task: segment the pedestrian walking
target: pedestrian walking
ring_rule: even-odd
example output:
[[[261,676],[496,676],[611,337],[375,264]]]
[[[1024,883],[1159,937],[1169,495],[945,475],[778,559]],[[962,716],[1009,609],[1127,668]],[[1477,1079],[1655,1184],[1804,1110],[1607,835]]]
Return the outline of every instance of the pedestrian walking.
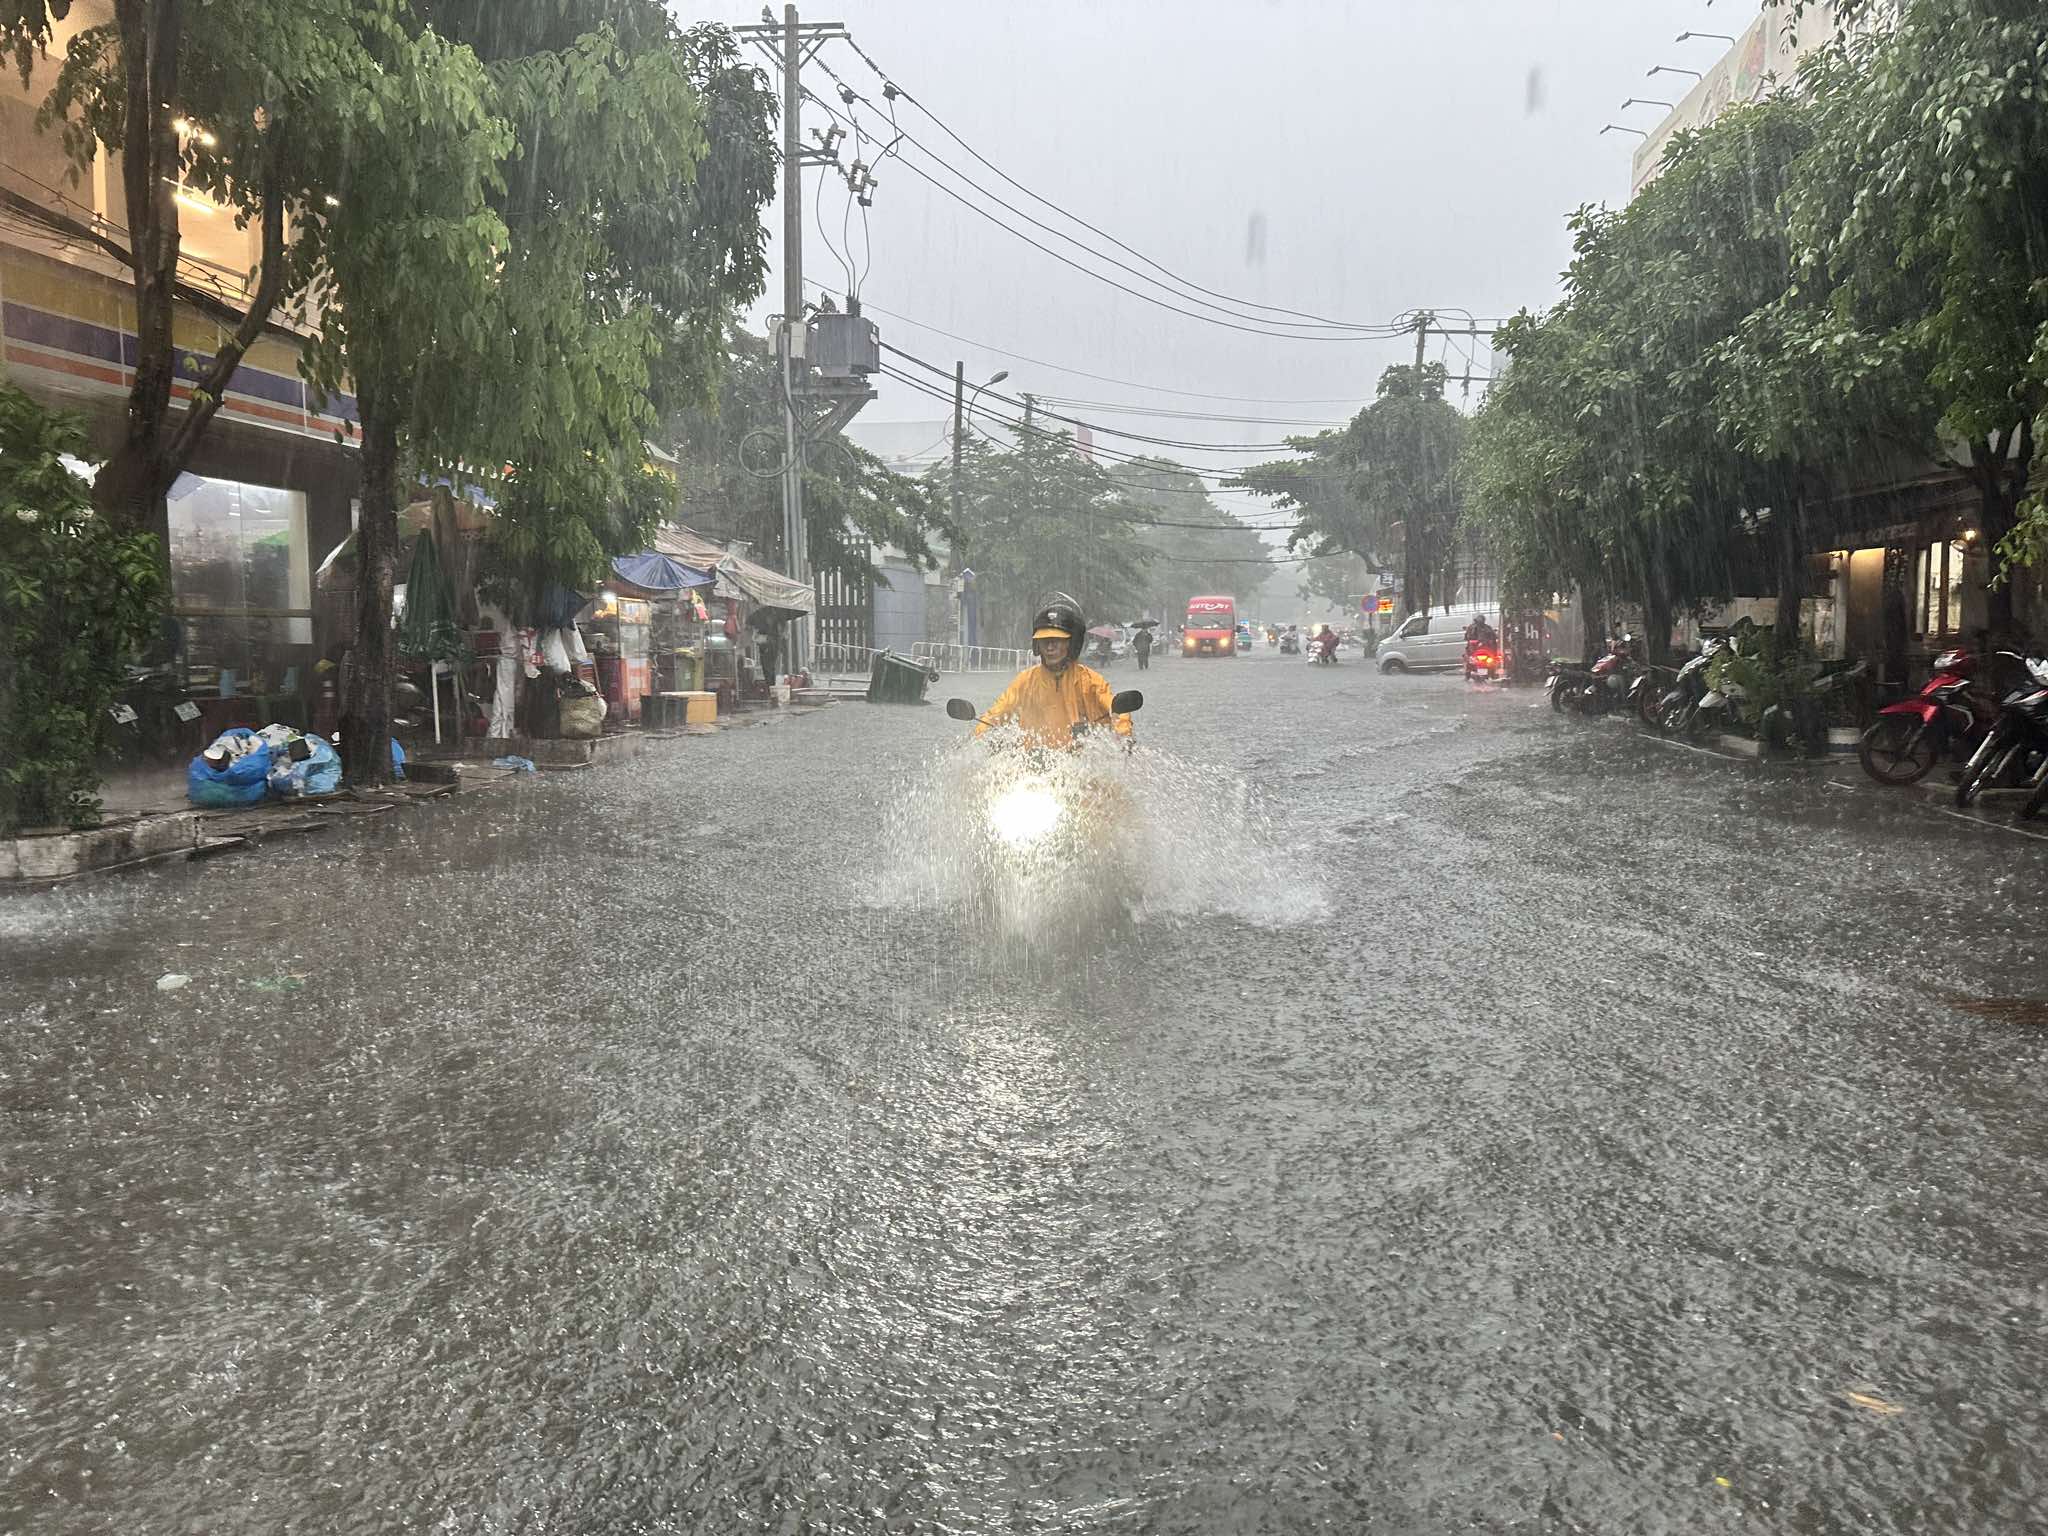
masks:
[[[1147,628],[1140,628],[1133,642],[1140,671],[1149,669],[1149,658],[1153,643],[1152,631]]]

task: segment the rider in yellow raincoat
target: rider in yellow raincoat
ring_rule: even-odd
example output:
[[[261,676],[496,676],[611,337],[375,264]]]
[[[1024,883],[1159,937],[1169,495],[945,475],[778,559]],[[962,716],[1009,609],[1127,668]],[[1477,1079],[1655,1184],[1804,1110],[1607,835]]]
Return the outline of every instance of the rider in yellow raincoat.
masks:
[[[1104,677],[1078,661],[1086,626],[1078,606],[1063,597],[1046,604],[1033,618],[1032,646],[1039,663],[1024,669],[977,723],[977,736],[998,725],[1014,721],[1034,747],[1072,747],[1074,725],[1109,726],[1128,744],[1133,737],[1130,715],[1112,713],[1112,692]]]

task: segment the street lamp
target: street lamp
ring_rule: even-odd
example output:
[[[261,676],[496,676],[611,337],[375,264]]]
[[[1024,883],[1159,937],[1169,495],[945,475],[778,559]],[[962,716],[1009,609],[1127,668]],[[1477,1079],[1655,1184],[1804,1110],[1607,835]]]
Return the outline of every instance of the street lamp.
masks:
[[[1646,76],[1654,76],[1660,73],[1676,73],[1690,75],[1697,80],[1704,78],[1703,72],[1679,67],[1661,65],[1652,67],[1646,72]]]
[[[1607,123],[1600,131],[1600,137],[1610,131],[1620,131],[1634,133],[1646,139],[1650,136],[1646,131],[1626,125]]]
[[[1675,110],[1675,103],[1656,99],[1630,97],[1621,104],[1621,109],[1625,110],[1635,105],[1651,105],[1665,108],[1667,110]]]
[[[1735,37],[1725,34],[1690,31],[1684,31],[1677,35],[1675,41],[1680,42],[1696,39],[1711,39],[1723,41],[1733,45],[1736,41]]]

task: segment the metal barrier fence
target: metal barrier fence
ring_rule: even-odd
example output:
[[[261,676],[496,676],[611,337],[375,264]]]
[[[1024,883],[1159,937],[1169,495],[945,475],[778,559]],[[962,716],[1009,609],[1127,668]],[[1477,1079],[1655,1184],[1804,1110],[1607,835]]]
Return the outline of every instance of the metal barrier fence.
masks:
[[[1022,669],[1031,660],[1028,652],[1014,648],[975,646],[938,642],[918,642],[912,645],[912,659],[930,663],[943,672],[1014,672]]]
[[[811,669],[816,673],[824,675],[866,676],[870,673],[877,648],[836,642],[820,641],[812,647]]]

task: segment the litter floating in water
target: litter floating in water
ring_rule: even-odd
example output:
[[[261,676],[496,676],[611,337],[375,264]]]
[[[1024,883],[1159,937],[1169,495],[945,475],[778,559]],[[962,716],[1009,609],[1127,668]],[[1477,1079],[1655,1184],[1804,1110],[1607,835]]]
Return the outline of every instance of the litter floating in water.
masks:
[[[1842,1397],[1851,1404],[1877,1414],[1887,1416],[1896,1415],[1904,1411],[1901,1406],[1872,1395],[1858,1391],[1851,1390],[1843,1392]]]
[[[158,978],[156,986],[159,991],[173,991],[187,986],[191,980],[191,976],[181,973],[166,973]]]
[[[253,989],[274,992],[293,991],[304,989],[305,977],[296,975],[284,975],[254,979],[248,983]]]

